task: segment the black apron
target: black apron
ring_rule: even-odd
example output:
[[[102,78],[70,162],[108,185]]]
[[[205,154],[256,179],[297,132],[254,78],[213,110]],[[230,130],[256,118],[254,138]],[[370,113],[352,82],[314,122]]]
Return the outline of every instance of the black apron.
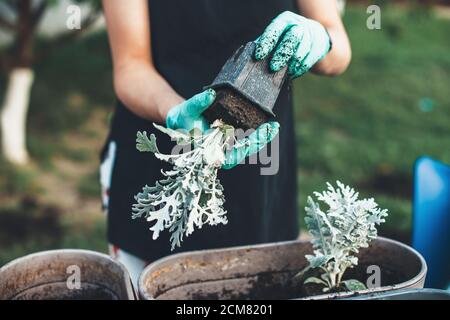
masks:
[[[257,38],[274,17],[285,10],[295,11],[294,1],[288,0],[149,0],[153,57],[157,69],[176,91],[186,99],[202,91],[203,87],[211,83],[225,62],[240,45]],[[229,221],[227,225],[205,226],[185,239],[181,247],[173,252],[244,245],[295,239],[298,234],[296,171],[296,154],[292,102],[287,83],[281,93],[274,110],[281,125],[280,131],[279,170],[277,174],[268,176],[260,175],[260,165],[240,165],[231,170],[219,170],[219,178],[224,187]],[[151,123],[131,113],[122,103],[118,102],[108,141],[116,142],[117,150],[112,174],[108,210],[108,239],[110,243],[149,262],[170,254],[169,231],[162,232],[159,239],[152,240],[151,224],[144,219],[131,220],[131,210],[135,195],[146,185],[152,186],[162,177],[159,170],[171,168],[167,164],[155,158],[151,153],[139,153],[135,147],[136,132],[140,130],[155,133],[161,151],[170,152],[174,142],[154,129]]]

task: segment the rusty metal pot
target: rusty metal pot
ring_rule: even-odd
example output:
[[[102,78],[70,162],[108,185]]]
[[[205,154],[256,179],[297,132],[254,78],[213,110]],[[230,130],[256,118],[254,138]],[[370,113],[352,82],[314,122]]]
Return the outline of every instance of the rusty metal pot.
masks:
[[[14,260],[0,269],[0,300],[58,300],[62,299],[75,300],[134,300],[135,296],[129,274],[123,266],[106,255],[91,251],[63,249],[63,250],[47,251],[33,254]]]
[[[360,251],[358,268],[349,270],[349,274],[366,266],[376,265],[380,267],[381,273],[381,286],[376,288],[353,293],[349,292],[314,296],[301,296],[298,292],[298,282],[295,288],[292,279],[296,273],[308,264],[304,256],[313,252],[309,242],[301,241],[284,242],[225,249],[200,251],[178,254],[161,259],[148,266],[143,272],[139,280],[139,294],[142,299],[150,300],[155,299],[293,299],[297,298],[310,299],[327,299],[348,297],[357,294],[366,294],[376,292],[383,292],[405,288],[423,288],[427,268],[423,257],[413,249],[401,243],[381,237],[371,243],[370,247]]]

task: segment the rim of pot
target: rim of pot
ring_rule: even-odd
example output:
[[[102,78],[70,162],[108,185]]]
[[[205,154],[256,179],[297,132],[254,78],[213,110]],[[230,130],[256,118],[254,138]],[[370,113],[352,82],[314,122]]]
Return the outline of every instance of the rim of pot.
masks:
[[[148,300],[156,300],[156,298],[151,295],[145,290],[145,280],[148,274],[152,272],[160,265],[172,260],[178,259],[195,254],[207,254],[217,252],[237,251],[238,250],[251,248],[256,249],[274,246],[287,245],[297,243],[301,243],[310,244],[310,241],[306,240],[293,240],[289,241],[285,241],[250,245],[238,246],[234,247],[213,249],[197,250],[172,254],[157,260],[148,265],[141,273],[138,280],[138,291],[139,297],[142,297]],[[412,285],[422,280],[421,279],[427,271],[427,265],[425,260],[419,252],[410,246],[395,240],[379,236],[374,241],[380,241],[390,243],[401,247],[413,253],[419,259],[420,265],[420,271],[412,278],[402,283],[391,286],[392,290],[398,289],[400,284],[402,286],[408,285]],[[314,297],[334,297],[349,296],[357,294],[359,292],[350,292],[346,293],[342,293],[319,295]],[[369,293],[382,291],[386,291],[387,286],[382,287],[360,291],[364,293]]]

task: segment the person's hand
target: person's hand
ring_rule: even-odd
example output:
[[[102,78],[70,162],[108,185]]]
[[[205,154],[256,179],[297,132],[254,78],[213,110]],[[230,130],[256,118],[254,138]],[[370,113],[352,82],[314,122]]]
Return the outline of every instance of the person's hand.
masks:
[[[301,16],[292,12],[285,11],[275,18],[256,41],[255,58],[259,60],[265,59],[274,51],[270,64],[271,70],[275,72],[281,70],[283,67],[288,66],[288,72],[293,79],[300,76],[308,71],[330,51],[331,47],[331,41],[327,31],[319,22]]]
[[[256,130],[247,137],[237,142],[232,148],[226,152],[226,159],[225,163],[222,167],[222,169],[232,169],[243,161],[246,157],[259,152],[262,149],[270,142],[275,138],[279,131],[280,126],[278,122],[267,122],[258,127]]]
[[[216,97],[216,92],[212,89],[208,89],[198,94],[178,105],[170,109],[166,118],[166,126],[171,129],[183,129],[189,131],[195,128],[204,132],[208,130],[210,126],[202,114],[206,109],[212,105]]]

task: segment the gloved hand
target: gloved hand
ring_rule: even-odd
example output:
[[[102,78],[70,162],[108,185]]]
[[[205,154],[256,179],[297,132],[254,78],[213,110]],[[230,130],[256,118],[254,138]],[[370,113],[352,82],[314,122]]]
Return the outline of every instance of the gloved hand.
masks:
[[[212,89],[208,89],[194,96],[180,104],[170,109],[167,115],[166,122],[166,126],[171,129],[184,129],[189,131],[195,128],[204,132],[208,130],[210,126],[202,114],[206,109],[212,105],[216,97],[216,92]]]
[[[273,20],[265,30],[263,34],[256,40],[255,59],[260,60],[264,59],[268,56],[276,49],[270,63],[271,70],[275,72],[281,70],[283,67],[288,66],[288,73],[294,78],[301,76],[325,56],[331,49],[331,41],[327,31],[319,22],[309,19],[289,11],[282,13]]]
[[[246,157],[257,153],[265,147],[268,143],[272,141],[279,131],[280,126],[278,122],[268,122],[261,125],[252,133],[247,137],[239,141],[234,145],[232,149],[226,152],[226,157],[225,164],[221,167],[224,169],[232,169],[243,161]]]
[[[199,94],[198,94],[169,110],[166,120],[166,126],[171,129],[184,129],[189,131],[194,128],[200,129],[203,132],[207,131],[210,127],[208,123],[202,114],[206,109],[212,105],[216,97],[216,93],[213,89],[209,89]],[[233,148],[226,153],[226,161],[222,169],[229,169],[233,168],[243,161],[246,157],[258,152],[278,134],[279,126],[278,122],[269,122],[262,125],[254,132],[234,145]]]

